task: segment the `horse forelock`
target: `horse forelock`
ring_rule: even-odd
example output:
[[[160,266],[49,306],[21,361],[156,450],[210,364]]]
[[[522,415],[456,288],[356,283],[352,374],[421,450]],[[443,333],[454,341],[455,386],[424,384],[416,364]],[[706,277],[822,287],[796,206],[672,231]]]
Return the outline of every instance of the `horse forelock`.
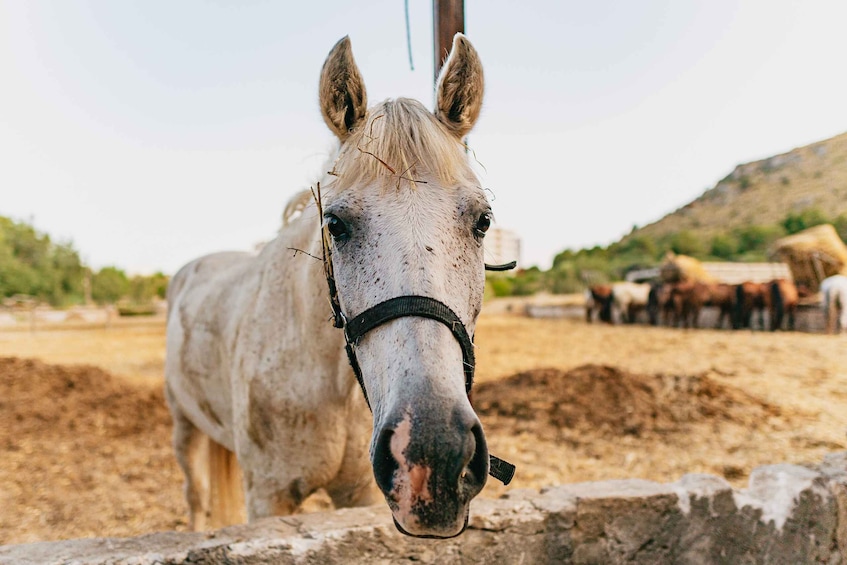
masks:
[[[470,165],[463,144],[442,125],[434,115],[416,100],[403,98],[385,100],[370,109],[362,125],[351,133],[339,149],[337,155],[326,163],[324,170],[330,169],[321,183],[324,193],[338,193],[355,186],[380,180],[388,187],[420,187],[425,179],[436,180],[443,188],[461,185],[478,186],[479,182]],[[284,229],[300,216],[313,202],[313,190],[305,189],[292,196],[285,206],[280,229]]]
[[[371,108],[361,126],[351,133],[342,145],[330,172],[332,189],[339,191],[364,183],[382,180],[389,186],[418,186],[425,179],[437,180],[444,187],[478,183],[465,154],[464,145],[441,124],[436,117],[419,102],[413,99],[400,98],[386,100]]]

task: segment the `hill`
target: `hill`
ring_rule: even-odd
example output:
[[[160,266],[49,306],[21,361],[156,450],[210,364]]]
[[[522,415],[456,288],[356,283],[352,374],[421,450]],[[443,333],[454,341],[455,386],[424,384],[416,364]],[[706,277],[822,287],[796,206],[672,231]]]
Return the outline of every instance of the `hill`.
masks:
[[[564,293],[581,291],[589,284],[622,279],[630,269],[656,266],[661,263],[668,251],[691,256],[701,260],[757,262],[772,260],[773,245],[780,238],[819,224],[830,223],[842,239],[847,240],[847,133],[759,161],[738,165],[733,172],[695,200],[649,225],[635,229],[620,240],[605,247],[599,246],[577,250],[566,249],[554,256],[552,268],[545,272],[531,268],[509,277],[490,277],[491,292],[495,295],[526,295],[538,292]]]
[[[635,230],[623,239],[641,236],[661,240],[683,231],[692,231],[704,238],[754,225],[771,225],[781,223],[790,213],[799,214],[807,210],[817,210],[831,218],[847,213],[847,133],[759,161],[738,165],[733,172],[692,202],[665,216],[656,222]]]

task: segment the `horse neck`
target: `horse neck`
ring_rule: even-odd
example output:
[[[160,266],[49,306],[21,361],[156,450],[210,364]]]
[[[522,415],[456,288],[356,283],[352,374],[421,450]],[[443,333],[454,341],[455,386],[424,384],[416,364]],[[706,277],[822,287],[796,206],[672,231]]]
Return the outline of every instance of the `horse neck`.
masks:
[[[328,288],[321,256],[320,226],[314,207],[310,206],[304,211],[302,216],[283,228],[275,239],[264,248],[259,258],[263,268],[262,282],[255,310],[262,323],[274,325],[274,333],[291,345],[299,358],[308,360],[304,365],[314,368],[315,374],[328,375],[327,379],[317,379],[312,383],[328,396],[347,397],[355,380],[347,367],[343,344],[343,332],[333,327]]]

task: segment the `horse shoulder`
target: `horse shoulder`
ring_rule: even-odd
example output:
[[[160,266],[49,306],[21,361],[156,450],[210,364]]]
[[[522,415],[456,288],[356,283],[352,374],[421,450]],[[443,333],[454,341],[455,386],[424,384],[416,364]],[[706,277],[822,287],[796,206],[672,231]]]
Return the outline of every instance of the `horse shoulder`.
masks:
[[[244,253],[221,253],[203,257],[188,264],[174,277],[175,285],[169,295],[169,305],[165,375],[169,392],[183,414],[204,432],[223,445],[231,446],[232,406],[230,396],[231,361],[232,357],[231,345],[239,324],[238,304],[248,292],[251,277],[250,268],[255,259],[252,255]]]
[[[297,234],[281,233],[280,237],[268,244],[266,258],[261,264],[258,287],[252,293],[251,302],[244,307],[238,332],[234,335],[232,389],[235,405],[235,420],[243,439],[262,449],[294,430],[303,438],[313,433],[323,434],[319,441],[334,441],[325,429],[336,427],[326,419],[326,414],[343,412],[351,394],[360,394],[351,375],[343,347],[343,334],[333,327],[329,320],[331,314],[321,265],[307,255],[288,251],[289,247],[305,248]],[[343,407],[340,411],[330,407],[333,403]]]

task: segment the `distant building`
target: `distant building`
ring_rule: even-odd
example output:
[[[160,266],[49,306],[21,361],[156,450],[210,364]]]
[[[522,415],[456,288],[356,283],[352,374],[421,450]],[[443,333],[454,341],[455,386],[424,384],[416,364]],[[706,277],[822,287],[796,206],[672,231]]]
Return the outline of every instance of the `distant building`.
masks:
[[[486,263],[493,264],[500,264],[507,263],[511,261],[517,261],[519,267],[521,264],[521,244],[520,239],[515,232],[497,227],[492,226],[486,234],[484,241],[484,258]]]

